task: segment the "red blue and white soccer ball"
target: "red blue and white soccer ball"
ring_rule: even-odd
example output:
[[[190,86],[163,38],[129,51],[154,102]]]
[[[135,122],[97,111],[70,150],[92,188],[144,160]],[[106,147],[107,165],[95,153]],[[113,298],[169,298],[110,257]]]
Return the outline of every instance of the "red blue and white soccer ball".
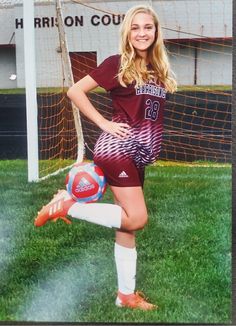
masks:
[[[67,175],[65,180],[67,190],[71,197],[78,202],[87,203],[95,202],[102,198],[106,190],[107,185],[105,177],[102,170],[94,163],[76,163],[71,169]]]

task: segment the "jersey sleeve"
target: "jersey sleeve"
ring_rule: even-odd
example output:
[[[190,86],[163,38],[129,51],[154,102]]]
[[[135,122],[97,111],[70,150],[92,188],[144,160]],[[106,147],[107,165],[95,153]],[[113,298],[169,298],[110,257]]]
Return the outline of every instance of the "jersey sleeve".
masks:
[[[109,57],[102,62],[99,66],[89,73],[90,77],[92,77],[98,84],[100,86],[105,89],[105,90],[110,91],[115,88],[119,85],[117,78],[117,76],[119,68],[119,55],[115,55]]]

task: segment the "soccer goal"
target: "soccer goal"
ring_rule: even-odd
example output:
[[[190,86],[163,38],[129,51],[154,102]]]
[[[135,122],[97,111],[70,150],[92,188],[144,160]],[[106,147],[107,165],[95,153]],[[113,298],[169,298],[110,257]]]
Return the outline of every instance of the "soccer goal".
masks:
[[[84,146],[83,135],[79,111],[68,98],[66,94],[67,90],[74,82],[64,26],[64,22],[62,8],[60,0],[44,2],[43,8],[40,1],[30,1],[24,1],[24,37],[25,43],[24,47],[25,59],[25,73],[27,112],[28,156],[28,169],[29,181],[34,181],[41,180],[58,173],[69,167],[76,162],[82,162],[84,155]],[[41,24],[52,27],[45,33],[40,32]],[[45,8],[47,9],[47,17],[39,18]],[[30,22],[30,9],[34,12],[33,20]],[[36,101],[34,97],[34,90],[37,92]],[[38,114],[32,114],[33,107]],[[33,27],[34,34],[30,39]],[[35,53],[31,51],[35,47]]]
[[[202,0],[190,1],[186,0],[120,1],[51,0],[51,1],[34,1],[34,21],[38,120],[38,153],[39,179],[55,173],[77,161],[92,158],[94,144],[101,131],[78,112],[65,95],[69,86],[87,74],[108,56],[118,52],[119,29],[124,14],[131,6],[141,3],[151,5],[157,12],[163,28],[165,43],[170,58],[170,62],[178,82],[178,90],[174,95],[169,94],[165,111],[164,125],[165,131],[160,159],[166,160],[194,162],[199,161],[231,162],[231,97],[232,45],[231,6],[228,0],[215,0],[212,7],[212,1]],[[101,113],[110,118],[112,113],[110,96],[99,88],[89,94],[90,100]],[[19,20],[15,23],[22,24]]]

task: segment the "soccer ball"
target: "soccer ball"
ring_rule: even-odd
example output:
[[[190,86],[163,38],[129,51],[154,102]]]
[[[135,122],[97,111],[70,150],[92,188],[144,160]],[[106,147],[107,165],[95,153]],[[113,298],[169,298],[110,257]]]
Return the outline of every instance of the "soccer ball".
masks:
[[[104,194],[106,190],[107,185],[105,177],[102,170],[94,163],[76,163],[71,169],[67,175],[65,183],[66,183],[66,187],[68,192],[75,201],[84,203],[88,203],[95,202],[100,199],[101,199]]]

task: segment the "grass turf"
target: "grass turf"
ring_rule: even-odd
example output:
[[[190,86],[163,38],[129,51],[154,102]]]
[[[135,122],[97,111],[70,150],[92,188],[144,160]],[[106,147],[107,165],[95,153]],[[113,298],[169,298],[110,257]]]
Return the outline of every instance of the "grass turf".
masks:
[[[27,184],[27,176],[26,161],[0,161],[0,173],[1,179],[0,190],[0,239],[1,243],[0,260],[0,321],[38,321],[106,323],[204,323],[230,324],[231,319],[231,166],[191,166],[177,165],[148,167],[146,172],[145,195],[149,213],[149,222],[145,229],[137,233],[138,260],[137,277],[137,288],[145,293],[153,303],[157,303],[160,308],[156,311],[146,312],[115,308],[114,302],[116,293],[116,274],[113,255],[114,231],[109,229],[76,220],[69,226],[60,221],[55,224],[51,223],[37,230],[33,225],[34,217],[43,204],[47,203],[57,189],[64,186],[64,177],[65,173],[38,183]],[[111,203],[112,197],[108,190],[103,200]]]

